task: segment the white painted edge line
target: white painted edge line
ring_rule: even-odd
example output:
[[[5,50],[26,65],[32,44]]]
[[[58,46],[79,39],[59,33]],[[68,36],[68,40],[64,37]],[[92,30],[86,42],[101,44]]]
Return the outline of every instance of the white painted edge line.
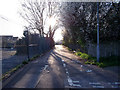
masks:
[[[107,84],[112,84],[116,85],[120,84],[120,82],[116,82],[110,83],[110,82]]]
[[[73,86],[80,87],[82,86],[78,84],[73,84]]]
[[[119,88],[119,86],[112,86],[112,88]]]
[[[104,88],[104,86],[93,86],[93,88]]]
[[[68,71],[65,73],[69,74]]]
[[[89,82],[89,84],[97,84],[97,85],[102,83],[96,82]]]
[[[66,65],[67,64],[63,63],[63,66],[66,67]]]
[[[69,76],[67,77],[69,77],[68,80],[69,85],[72,86],[73,85],[72,80]]]
[[[64,60],[61,61],[64,62]]]
[[[79,83],[79,81],[71,81],[74,83]]]

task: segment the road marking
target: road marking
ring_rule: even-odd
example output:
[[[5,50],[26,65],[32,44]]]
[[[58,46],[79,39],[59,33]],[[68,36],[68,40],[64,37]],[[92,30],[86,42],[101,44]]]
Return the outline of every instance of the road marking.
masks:
[[[82,86],[78,84],[74,84],[71,86],[80,87]]]
[[[49,65],[45,65],[44,70],[46,70],[48,66]]]
[[[79,81],[73,81],[73,83],[79,83]]]
[[[68,71],[65,73],[69,74]]]
[[[73,85],[72,80],[68,75],[68,82],[71,87]]]
[[[64,62],[64,60],[61,61]]]
[[[64,68],[65,68],[65,71],[67,75],[67,79],[69,86],[80,87],[82,86],[78,84],[75,84],[80,82],[78,81],[71,81],[73,80],[69,77],[69,73],[67,68],[66,67],[66,63],[65,65],[64,60],[62,60]],[[73,62],[75,61],[70,61]]]
[[[63,66],[66,67],[66,65],[67,64],[63,63]]]
[[[88,70],[85,72],[92,72],[92,70]]]
[[[104,86],[93,86],[93,88],[104,88]]]
[[[112,86],[112,88],[119,88],[119,86]]]
[[[116,85],[120,84],[120,82],[112,82],[114,83],[109,83],[107,84],[112,84]]]
[[[102,83],[96,82],[97,83],[93,82],[89,82],[89,84],[98,84],[96,85],[100,84]]]
[[[51,71],[46,71],[49,73]]]
[[[38,61],[33,61],[35,62],[31,62],[34,63],[38,63]]]
[[[116,82],[113,84],[120,84],[120,82]]]

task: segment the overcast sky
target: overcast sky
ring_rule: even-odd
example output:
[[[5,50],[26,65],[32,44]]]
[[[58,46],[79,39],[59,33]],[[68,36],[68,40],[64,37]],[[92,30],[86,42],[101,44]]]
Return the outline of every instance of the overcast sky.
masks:
[[[23,20],[20,16],[18,12],[20,7],[20,3],[19,0],[0,0],[0,35],[11,35],[21,37],[23,34],[23,30],[24,28],[23,29],[24,24]]]

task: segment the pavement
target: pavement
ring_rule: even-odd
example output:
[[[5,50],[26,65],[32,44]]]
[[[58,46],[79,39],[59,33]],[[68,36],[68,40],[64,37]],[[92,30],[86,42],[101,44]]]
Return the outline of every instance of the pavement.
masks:
[[[7,72],[13,68],[20,64],[25,60],[27,60],[27,55],[16,55],[16,50],[7,49],[3,49],[2,52],[2,74],[6,73]]]
[[[56,45],[55,48],[48,52],[43,56],[31,62],[20,69],[9,78],[5,81],[3,83],[3,88],[120,88],[120,77],[118,72],[113,72],[113,70],[103,69],[93,65],[84,64],[82,59],[79,57],[69,52],[66,47],[65,47],[61,45]]]

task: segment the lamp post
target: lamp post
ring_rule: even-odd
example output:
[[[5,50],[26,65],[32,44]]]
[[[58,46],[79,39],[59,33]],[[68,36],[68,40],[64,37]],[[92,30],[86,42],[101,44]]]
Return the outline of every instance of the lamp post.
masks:
[[[26,38],[27,52],[28,59],[29,61],[29,34],[28,29],[24,31],[24,34]]]
[[[97,62],[99,62],[99,56],[100,58],[99,53],[99,2],[97,2]]]

